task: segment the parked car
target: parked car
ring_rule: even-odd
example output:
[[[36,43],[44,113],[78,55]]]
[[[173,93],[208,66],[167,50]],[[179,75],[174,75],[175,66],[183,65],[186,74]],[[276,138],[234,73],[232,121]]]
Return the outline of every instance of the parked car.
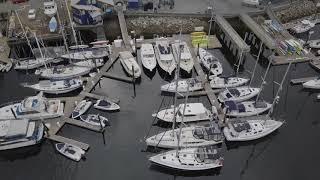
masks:
[[[28,12],[28,19],[34,20],[36,17],[36,13],[35,9],[30,9]]]

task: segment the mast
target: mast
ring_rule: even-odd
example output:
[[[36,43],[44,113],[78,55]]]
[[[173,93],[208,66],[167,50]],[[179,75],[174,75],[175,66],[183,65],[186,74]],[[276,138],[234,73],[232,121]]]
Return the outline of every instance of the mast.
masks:
[[[33,32],[37,45],[38,49],[39,49],[41,56],[41,57],[43,60],[44,65],[47,70],[47,66],[45,62],[44,56],[41,49],[38,39],[35,32]]]
[[[279,99],[278,97],[282,89],[283,84],[285,80],[291,66],[292,63],[291,60],[287,68],[283,78],[280,84],[276,83],[280,86],[279,87],[275,96],[270,110],[267,115],[267,117],[270,117],[271,113],[273,113],[274,106],[278,100]]]
[[[20,25],[24,35],[27,41],[28,46],[29,46],[32,53],[34,56],[34,52],[29,39],[27,36],[26,31],[23,26],[21,22],[20,18],[17,12],[17,10],[15,10],[15,13],[19,22]]]
[[[257,102],[259,99],[259,97],[263,89],[265,84],[266,84],[266,81],[265,80],[269,71],[271,65],[271,61],[270,59],[266,70],[266,71],[262,80],[261,87],[260,85],[260,90],[256,98],[255,102]]]
[[[76,33],[74,28],[72,19],[70,13],[70,11],[68,5],[67,0],[63,0],[65,1],[65,3],[67,10],[70,23],[72,30],[73,35],[75,40],[76,45],[78,48],[78,43]]]
[[[262,46],[263,44],[261,40],[260,45],[260,46],[258,54],[256,58],[255,66],[254,67],[250,81],[249,86],[250,87],[252,83],[253,79],[254,78],[257,65],[260,58],[260,55],[262,51]]]
[[[178,88],[178,79],[180,71],[180,67],[181,53],[180,45],[181,43],[181,36],[182,30],[180,30],[179,40],[178,55],[177,67],[176,76],[175,88],[174,105],[174,114],[173,123],[172,130],[174,134],[174,130],[176,125],[176,112],[177,114],[176,109],[177,111],[176,104],[177,100]]]

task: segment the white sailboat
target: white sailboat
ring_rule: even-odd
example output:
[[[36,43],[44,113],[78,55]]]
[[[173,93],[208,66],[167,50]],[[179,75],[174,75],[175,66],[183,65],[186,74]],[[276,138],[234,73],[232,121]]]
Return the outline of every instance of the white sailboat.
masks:
[[[320,49],[320,39],[316,39],[318,40],[311,40],[307,42],[309,46],[310,47],[316,49]]]
[[[45,65],[43,64],[47,64],[55,61],[55,59],[53,58],[48,58],[44,57],[46,58],[40,58],[24,60],[17,60],[13,59],[13,61],[15,64],[14,69],[19,70],[27,70],[39,68],[40,67]]]
[[[258,101],[251,101],[237,102],[239,103],[232,101],[224,101],[227,111],[226,109],[226,114],[227,116],[236,117],[245,117],[252,116],[264,113],[270,109],[272,105],[270,103]]]
[[[192,71],[194,64],[194,62],[189,48],[186,42],[179,42],[179,39],[178,42],[173,43],[172,46],[173,51],[175,56],[175,59],[178,59],[180,52],[180,68],[189,73]]]
[[[71,116],[72,116],[73,119],[75,119],[81,116],[82,115],[91,107],[92,103],[91,101],[83,100],[82,101],[78,103],[73,111]]]
[[[109,111],[113,111],[121,109],[119,108],[121,107],[117,104],[113,102],[106,100],[96,100],[98,101],[94,104],[94,108],[101,110]]]
[[[85,152],[85,151],[80,148],[80,147],[73,145],[65,143],[57,143],[56,145],[55,143],[56,150],[63,155],[68,158],[78,162],[84,156]]]
[[[86,45],[78,45],[80,46],[76,46],[70,47],[71,51],[68,55],[68,53],[61,56],[62,58],[66,59],[79,60],[98,59],[102,59],[108,56],[107,46],[103,46],[89,47]]]
[[[318,78],[316,79],[310,80],[304,83],[303,82],[303,86],[304,88],[315,89],[320,89],[320,78]]]
[[[96,68],[100,67],[104,65],[104,60],[102,59],[87,59],[89,60],[84,60],[76,62],[72,62],[73,65],[79,66],[92,68]]]
[[[142,65],[147,69],[151,71],[153,71],[154,67],[155,69],[157,64],[155,54],[152,44],[142,44],[141,47],[141,57]]]
[[[215,76],[210,76],[211,81],[210,82],[211,88],[217,89],[232,88],[244,85],[249,82],[249,79],[237,77],[233,77],[223,78]]]
[[[170,76],[176,67],[176,64],[173,56],[171,48],[169,45],[168,40],[162,39],[156,41],[155,52],[159,66],[166,72],[167,72]]]
[[[28,119],[33,120],[46,119],[59,117],[63,115],[64,113],[64,105],[60,100],[56,99],[48,100],[44,97],[43,97],[41,92],[37,96],[33,96],[25,98],[23,101],[10,103],[0,108],[0,120],[17,119]]]
[[[308,31],[315,26],[315,23],[312,22],[308,20],[303,20],[302,19],[301,24],[299,24],[293,27],[292,29],[295,33],[300,34],[298,33],[303,33]]]
[[[146,144],[149,146],[154,146],[164,148],[190,147],[198,147],[209,146],[218,144],[222,142],[224,138],[221,131],[219,126],[215,123],[211,123],[203,126],[197,126],[183,127],[181,130],[181,136],[178,140],[180,131],[178,127],[178,129],[170,130],[157,134],[146,139]]]
[[[213,74],[213,76],[217,76],[222,74],[223,70],[222,66],[218,59],[209,52],[202,48],[199,48],[199,53],[200,61],[207,70],[210,71],[211,74]]]
[[[218,95],[218,99],[220,102],[231,101],[239,102],[248,100],[254,97],[259,93],[261,89],[260,88],[242,87],[236,87],[238,88],[227,89],[222,92]]]
[[[22,86],[27,87],[34,89],[38,91],[41,91],[45,93],[52,94],[58,94],[67,93],[75,90],[82,87],[82,80],[78,79],[69,79],[65,80],[44,80],[32,85],[25,84]]]
[[[93,114],[89,114],[87,115],[82,115],[81,114],[80,119],[83,121],[94,126],[98,126],[103,128],[108,125],[108,119],[105,117],[99,115]]]
[[[43,137],[44,131],[44,126],[42,122],[40,121],[31,121],[27,119],[19,119],[17,120],[1,120],[0,123],[0,151],[2,150],[6,150],[30,146],[40,143]]]
[[[119,53],[120,55],[120,61],[122,65],[126,71],[130,76],[134,76],[134,78],[139,78],[141,75],[141,69],[133,56],[129,51],[124,51]]]
[[[91,70],[92,69],[88,67],[76,66],[71,66],[73,65],[66,66],[58,65],[60,66],[55,66],[53,67],[40,69],[36,70],[35,74],[38,75],[39,75],[44,78],[51,79],[60,80],[65,79],[69,79],[77,77],[88,74]]]
[[[44,10],[44,14],[45,14],[50,17],[52,17],[56,15],[57,11],[57,5],[55,1],[53,0],[46,0],[43,2]]]
[[[161,86],[161,91],[170,92],[175,92],[175,91],[177,88],[177,91],[181,93],[182,92],[187,92],[189,88],[190,93],[191,92],[204,89],[203,88],[203,83],[197,78],[190,78],[186,79],[180,80],[178,82],[178,87],[176,88],[176,82],[172,82]]]

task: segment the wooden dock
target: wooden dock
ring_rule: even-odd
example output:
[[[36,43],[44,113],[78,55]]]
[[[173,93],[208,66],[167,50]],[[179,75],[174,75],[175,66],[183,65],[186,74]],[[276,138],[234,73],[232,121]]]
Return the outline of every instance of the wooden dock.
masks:
[[[319,78],[317,77],[305,77],[305,78],[291,79],[290,83],[291,81],[291,85],[292,83],[294,85],[304,83],[311,80]]]

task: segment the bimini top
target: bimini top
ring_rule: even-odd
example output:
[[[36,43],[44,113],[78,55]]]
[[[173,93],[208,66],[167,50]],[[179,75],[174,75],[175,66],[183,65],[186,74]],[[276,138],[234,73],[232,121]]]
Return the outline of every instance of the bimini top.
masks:
[[[244,105],[241,103],[237,103],[234,101],[225,101],[225,104],[228,109],[228,110],[233,111],[239,110],[237,111],[241,112],[245,112],[245,110],[246,110]]]
[[[202,103],[188,103],[190,104],[186,104],[185,112],[184,115],[186,116],[191,115],[204,114],[206,112],[206,108],[204,107]],[[184,108],[184,104],[181,104],[179,108],[180,113],[183,114]]]

